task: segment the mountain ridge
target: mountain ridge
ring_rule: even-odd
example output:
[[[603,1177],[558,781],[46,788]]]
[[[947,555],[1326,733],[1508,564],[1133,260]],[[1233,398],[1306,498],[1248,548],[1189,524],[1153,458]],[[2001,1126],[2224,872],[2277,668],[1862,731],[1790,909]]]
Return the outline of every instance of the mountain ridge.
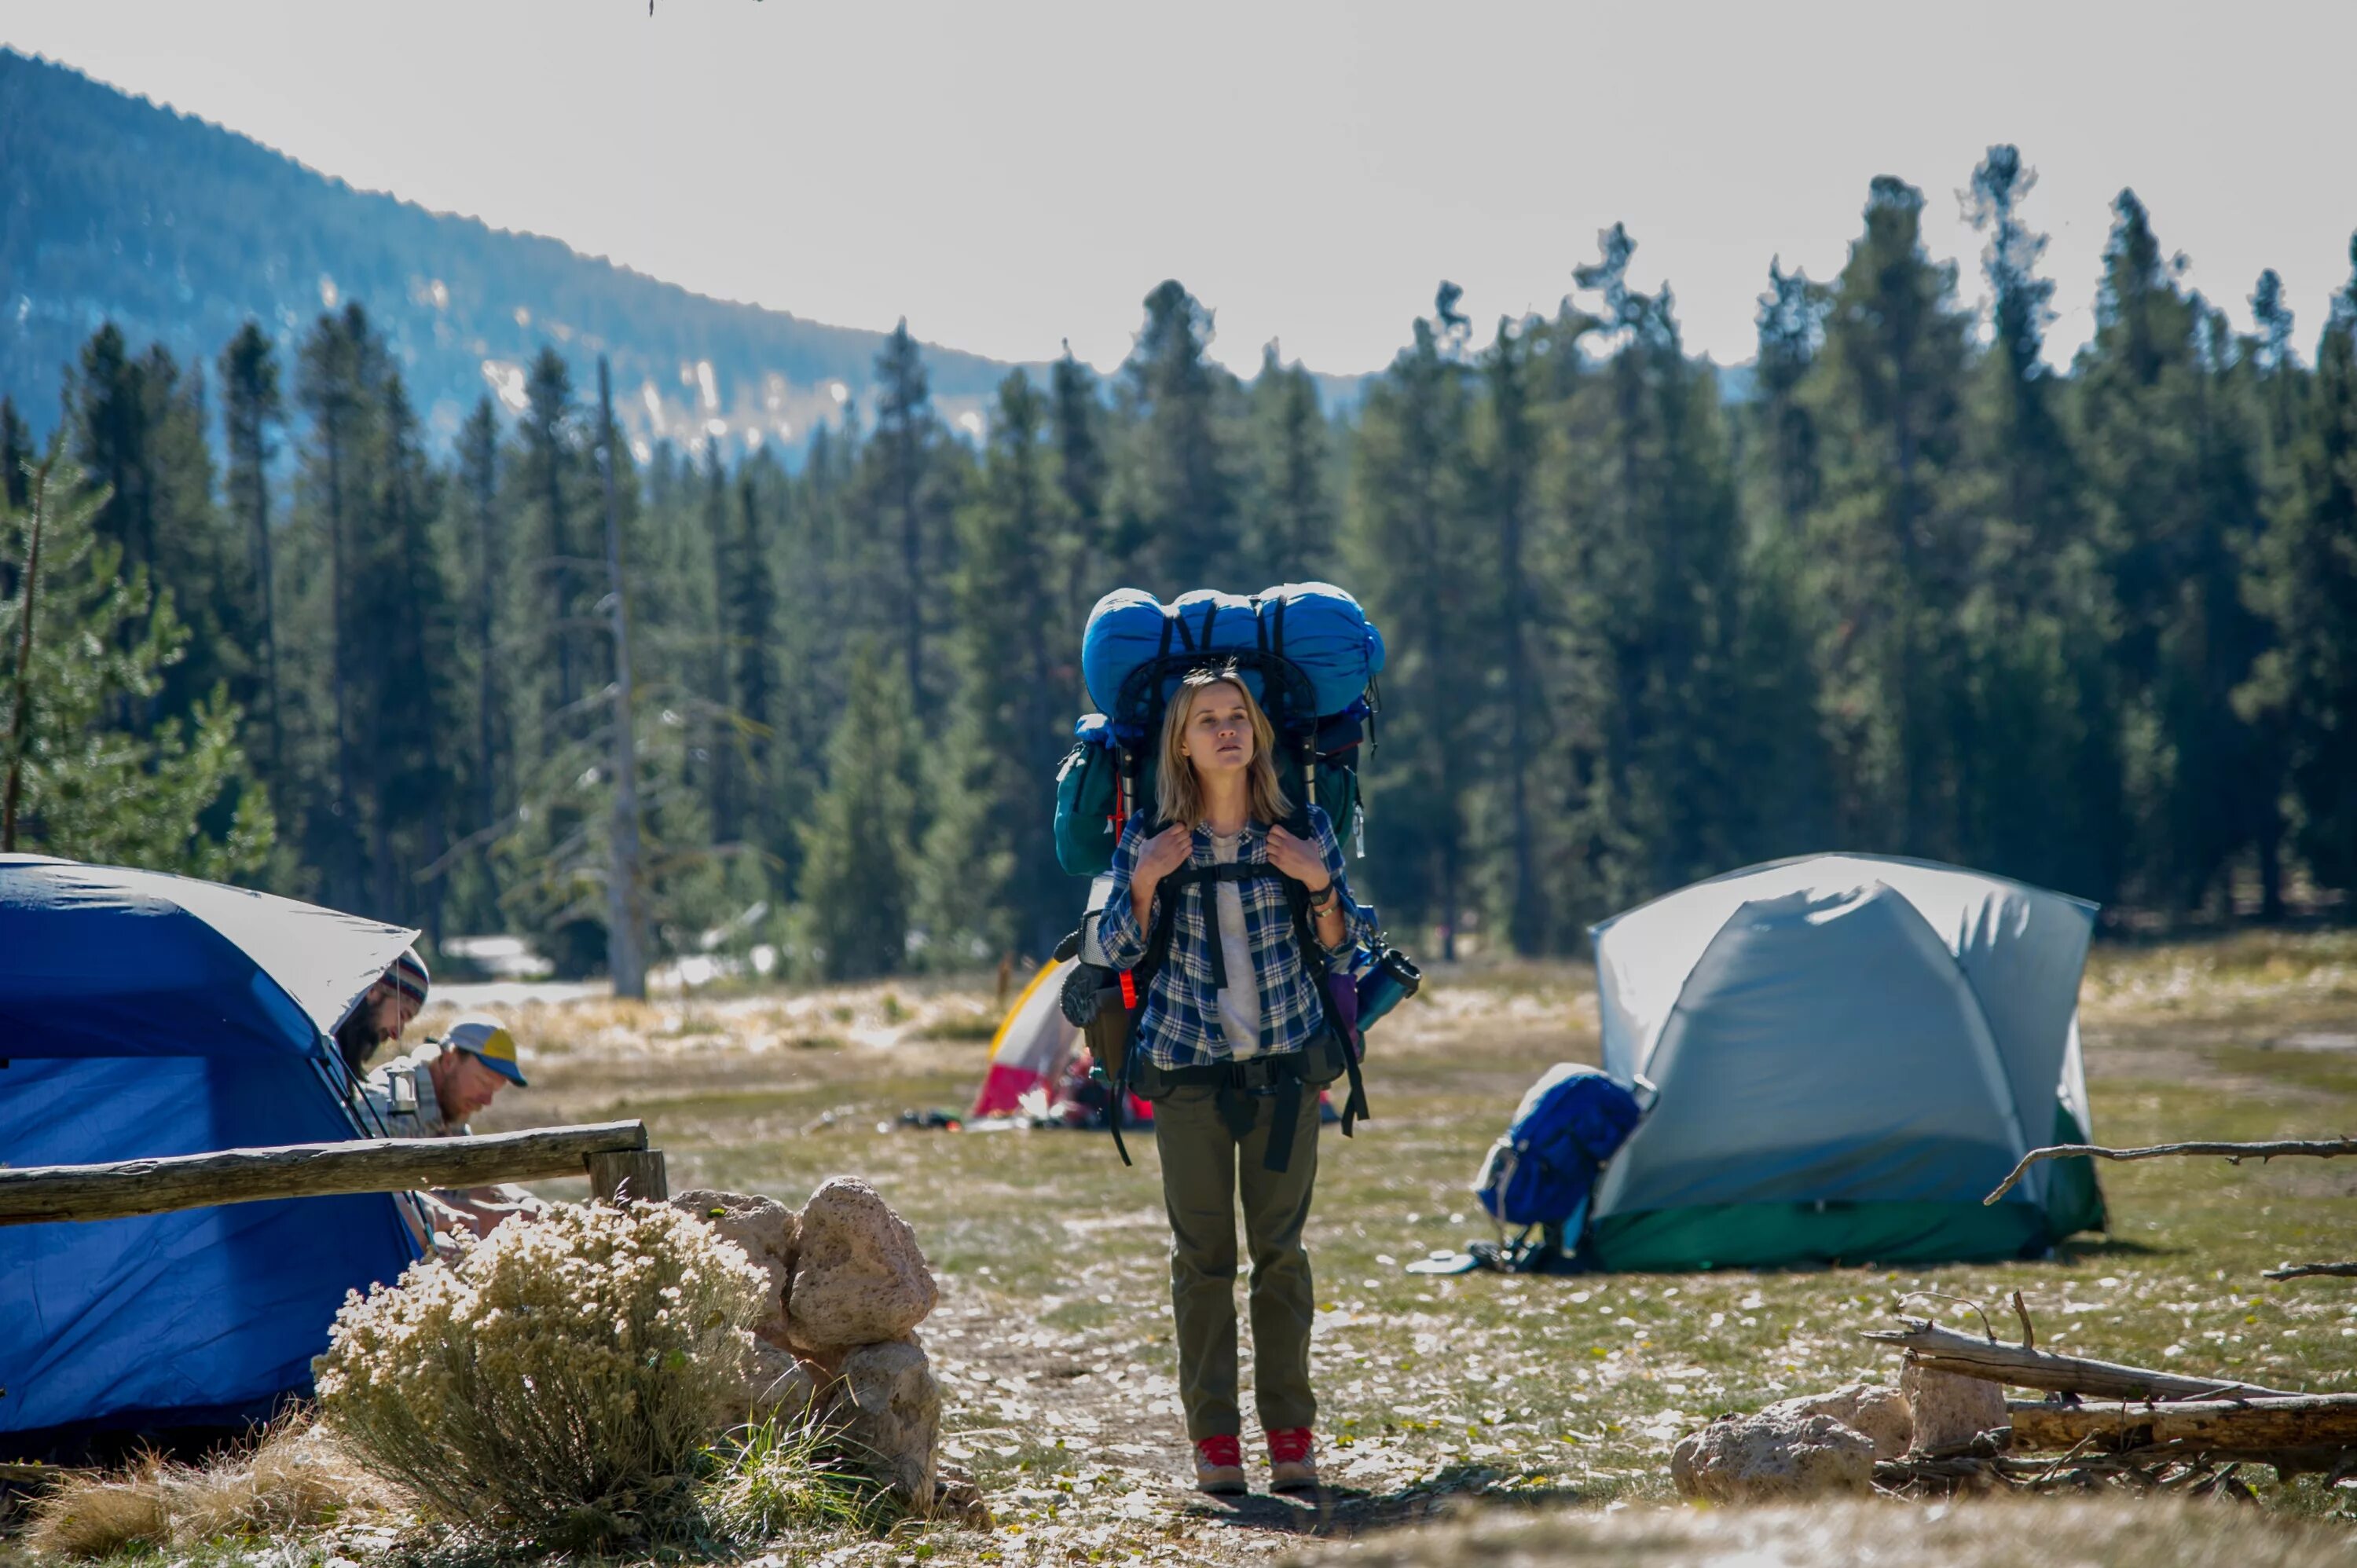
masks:
[[[103,83],[68,64],[0,48],[0,389],[38,423],[54,408],[61,374],[102,320],[113,319],[136,348],[161,341],[182,363],[207,367],[247,317],[261,320],[287,359],[317,313],[358,299],[391,341],[430,434],[445,442],[484,392],[517,406],[523,368],[546,341],[580,362],[601,349],[613,360],[619,417],[635,438],[725,436],[742,448],[777,440],[792,449],[871,384],[873,361],[888,333],[816,322],[780,309],[708,296],[545,237],[359,188],[231,129]],[[971,431],[1011,364],[930,341],[923,346],[938,406]]]

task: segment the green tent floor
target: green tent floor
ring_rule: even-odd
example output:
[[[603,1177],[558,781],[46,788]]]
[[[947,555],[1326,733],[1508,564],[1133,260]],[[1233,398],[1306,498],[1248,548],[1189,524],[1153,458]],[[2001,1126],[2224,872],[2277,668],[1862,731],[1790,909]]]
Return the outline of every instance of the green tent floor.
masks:
[[[1591,1265],[1614,1272],[1682,1272],[1729,1267],[1776,1267],[1805,1262],[1849,1264],[1999,1261],[2038,1254],[2058,1237],[2044,1208],[2026,1203],[1862,1202],[1711,1205],[1619,1215],[1597,1222],[1582,1251]]]

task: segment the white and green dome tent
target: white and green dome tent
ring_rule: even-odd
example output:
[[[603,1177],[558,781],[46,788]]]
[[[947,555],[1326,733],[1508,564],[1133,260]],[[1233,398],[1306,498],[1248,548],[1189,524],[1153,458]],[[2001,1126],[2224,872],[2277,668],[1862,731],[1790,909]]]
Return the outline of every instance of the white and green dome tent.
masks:
[[[1820,1262],[1985,1261],[2039,1253],[2066,1234],[2103,1224],[2103,1200],[2087,1159],[2042,1162],[1998,1205],[1981,1202],[2029,1148],[2090,1135],[2076,1000],[2096,905],[1946,865],[1846,854],[1801,858],[1747,868],[1675,892],[1595,926],[1604,1070],[1624,1082],[1648,1079],[1657,1090],[1648,1115],[1608,1166],[1593,1204],[1589,1256],[1609,1270],[1674,1270]]]

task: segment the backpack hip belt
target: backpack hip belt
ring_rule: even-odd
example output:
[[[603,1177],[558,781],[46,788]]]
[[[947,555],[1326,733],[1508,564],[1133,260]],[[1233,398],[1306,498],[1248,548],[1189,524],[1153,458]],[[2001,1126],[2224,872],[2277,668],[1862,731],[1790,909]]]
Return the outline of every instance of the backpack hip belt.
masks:
[[[1240,1141],[1251,1133],[1257,1115],[1254,1100],[1271,1099],[1273,1120],[1269,1143],[1262,1163],[1271,1172],[1283,1173],[1289,1165],[1304,1087],[1322,1089],[1348,1072],[1353,1082],[1353,1099],[1362,1098],[1357,1088],[1358,1071],[1351,1050],[1329,1031],[1322,1031],[1300,1050],[1178,1069],[1164,1069],[1142,1058],[1134,1061],[1129,1073],[1139,1096],[1158,1102],[1180,1087],[1212,1087],[1220,1116],[1232,1136]]]

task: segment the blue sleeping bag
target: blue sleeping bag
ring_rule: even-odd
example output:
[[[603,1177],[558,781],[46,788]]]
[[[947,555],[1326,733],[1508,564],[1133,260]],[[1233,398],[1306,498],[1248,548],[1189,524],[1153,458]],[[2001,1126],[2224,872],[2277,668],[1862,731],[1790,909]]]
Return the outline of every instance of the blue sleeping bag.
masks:
[[[1141,590],[1123,588],[1104,596],[1091,613],[1083,638],[1082,671],[1091,700],[1103,711],[1117,711],[1123,682],[1142,665],[1162,655],[1266,649],[1299,667],[1315,689],[1318,715],[1346,712],[1383,667],[1384,647],[1380,634],[1351,593],[1331,585],[1315,582],[1280,585],[1250,598],[1207,589],[1189,592],[1167,606]],[[1259,682],[1248,679],[1257,699]]]

